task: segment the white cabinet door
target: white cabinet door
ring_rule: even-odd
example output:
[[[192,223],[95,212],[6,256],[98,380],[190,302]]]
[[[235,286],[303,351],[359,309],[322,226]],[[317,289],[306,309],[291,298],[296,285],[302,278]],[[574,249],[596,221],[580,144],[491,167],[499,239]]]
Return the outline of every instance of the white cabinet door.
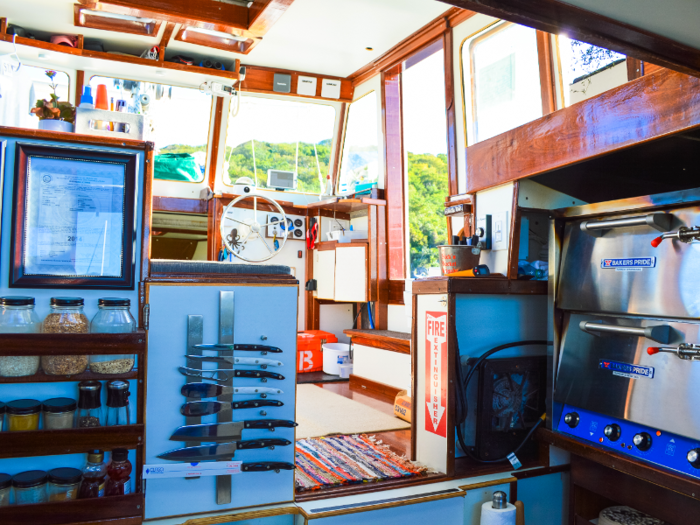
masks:
[[[335,277],[336,255],[335,250],[315,250],[314,257],[314,278],[317,282],[316,298],[320,299],[326,299],[333,300],[335,293]]]
[[[367,246],[347,246],[337,245],[336,250],[335,273],[335,301],[358,302],[367,302]]]

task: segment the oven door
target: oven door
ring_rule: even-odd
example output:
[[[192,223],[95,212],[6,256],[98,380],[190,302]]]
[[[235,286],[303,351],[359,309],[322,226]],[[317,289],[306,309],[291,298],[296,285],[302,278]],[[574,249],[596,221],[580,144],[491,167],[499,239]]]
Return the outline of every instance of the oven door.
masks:
[[[645,319],[565,312],[561,354],[554,396],[555,401],[700,440],[700,419],[697,415],[697,409],[700,405],[700,361],[682,359],[675,354],[662,352],[651,355],[647,352],[649,347],[676,347],[683,343],[700,343],[700,324],[653,319]]]

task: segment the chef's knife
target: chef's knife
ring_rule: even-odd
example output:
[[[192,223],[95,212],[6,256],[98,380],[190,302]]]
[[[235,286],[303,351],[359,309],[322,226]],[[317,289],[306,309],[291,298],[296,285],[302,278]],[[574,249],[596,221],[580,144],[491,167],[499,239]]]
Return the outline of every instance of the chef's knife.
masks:
[[[279,407],[284,405],[283,401],[260,399],[237,401],[230,403],[225,403],[214,401],[205,401],[191,402],[183,404],[180,410],[181,414],[188,417],[197,417],[216,414],[216,413],[239,409],[244,409],[264,407]]]
[[[266,429],[273,430],[278,427],[293,428],[297,426],[297,422],[286,420],[268,419],[235,422],[214,424],[204,424],[184,426],[177,428],[169,440],[176,441],[211,442],[224,442],[240,440],[243,429]]]
[[[264,369],[268,366],[277,367],[284,366],[281,361],[263,358],[237,357],[235,356],[231,357],[211,356],[189,355],[184,356],[196,362],[206,362],[225,363],[233,365],[244,365],[259,366]]]
[[[179,367],[179,371],[185,376],[196,377],[222,383],[226,382],[234,377],[261,379],[265,382],[269,378],[279,380],[283,380],[285,377],[279,374],[262,370],[248,370],[226,369],[207,369],[205,370],[186,367]]]
[[[241,466],[241,471],[246,472],[257,472],[287,470],[293,470],[297,467],[293,464],[285,462],[256,462],[254,463],[243,463]]]
[[[265,353],[283,353],[280,348],[265,345],[247,344],[201,344],[193,346],[193,348],[201,350],[226,351],[259,351]]]
[[[257,449],[269,448],[273,449],[277,446],[287,446],[291,444],[291,441],[284,439],[261,439],[259,440],[252,440],[240,441],[215,445],[209,445],[189,447],[171,450],[158,456],[158,458],[173,461],[192,462],[222,460],[229,459],[235,456],[236,450]]]
[[[251,395],[260,394],[261,398],[265,398],[269,395],[280,395],[284,393],[281,389],[266,387],[229,387],[200,382],[198,383],[191,383],[184,385],[181,389],[182,395],[189,398],[198,399],[232,394],[237,395]]]

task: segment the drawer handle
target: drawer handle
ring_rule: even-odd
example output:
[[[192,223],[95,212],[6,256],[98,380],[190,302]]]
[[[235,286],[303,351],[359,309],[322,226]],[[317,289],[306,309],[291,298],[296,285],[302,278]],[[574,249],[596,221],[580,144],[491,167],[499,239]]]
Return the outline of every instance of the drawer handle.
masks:
[[[644,215],[618,219],[614,219],[598,221],[585,221],[580,224],[580,227],[583,232],[596,237],[601,237],[608,231],[615,228],[638,226],[649,226],[661,232],[667,232],[671,230],[671,225],[674,217],[673,215],[659,212]]]
[[[643,337],[664,344],[668,344],[670,340],[671,330],[668,325],[660,325],[643,328],[628,327],[583,321],[579,325],[580,329],[587,332],[596,331],[596,332],[622,334]]]

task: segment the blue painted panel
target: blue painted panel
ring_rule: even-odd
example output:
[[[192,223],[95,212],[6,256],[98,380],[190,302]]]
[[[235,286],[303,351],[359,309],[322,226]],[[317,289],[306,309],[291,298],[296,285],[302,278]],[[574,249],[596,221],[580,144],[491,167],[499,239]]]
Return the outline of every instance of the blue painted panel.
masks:
[[[568,496],[568,473],[556,473],[545,476],[538,476],[519,480],[517,484],[517,498],[524,503],[525,515],[525,522],[540,525],[563,525],[568,519]]]
[[[423,525],[437,523],[441,525],[464,525],[464,500],[461,496],[447,499],[414,504],[376,510],[309,520],[311,525],[356,525],[360,522],[364,525]]]
[[[146,464],[171,463],[157,458],[158,454],[184,445],[180,442],[170,441],[169,437],[176,428],[186,423],[179,410],[185,400],[179,392],[186,379],[178,372],[178,367],[185,365],[188,315],[202,315],[204,324],[204,343],[218,343],[219,291],[234,290],[235,313],[234,318],[234,342],[265,344],[281,348],[283,353],[268,356],[282,361],[284,366],[274,371],[286,376],[283,381],[269,380],[267,384],[250,378],[234,382],[241,386],[276,386],[284,390],[284,395],[274,397],[284,402],[284,407],[267,407],[267,418],[295,420],[296,335],[297,287],[233,286],[167,286],[151,285],[149,289],[149,302],[151,306],[148,355],[147,396]],[[244,473],[232,477],[232,501],[231,505],[217,506],[215,495],[215,476],[192,480],[178,478],[147,481],[145,513],[148,519],[168,516],[220,511],[230,508],[249,507],[293,500],[294,476],[292,471]],[[271,449],[238,451],[235,459],[245,461],[281,461],[294,462],[294,447],[290,446]],[[273,433],[268,430],[243,430],[243,439],[282,438],[294,441],[294,429],[280,428]],[[233,421],[263,419],[258,409],[233,410]],[[202,418],[203,423],[216,423],[216,415]],[[261,335],[267,336],[267,341],[261,341]],[[250,397],[238,396],[242,400]]]
[[[222,525],[224,525],[227,523],[235,523],[235,525],[294,525],[295,521],[295,515],[291,515],[287,514],[289,515],[274,516],[262,518],[238,521],[222,522]]]
[[[700,441],[651,428],[628,421],[565,405],[563,415],[575,411],[580,417],[580,423],[574,428],[570,428],[564,421],[564,416],[559,420],[557,431],[574,436],[594,445],[609,449],[615,452],[664,467],[700,479],[700,469],[696,469],[687,461],[686,456],[688,452],[694,449],[700,449]],[[634,435],[641,432],[647,432],[652,438],[652,447],[646,451],[639,450],[632,442]],[[610,424],[618,424],[621,429],[621,437],[615,442],[610,441],[604,434],[604,428]]]

